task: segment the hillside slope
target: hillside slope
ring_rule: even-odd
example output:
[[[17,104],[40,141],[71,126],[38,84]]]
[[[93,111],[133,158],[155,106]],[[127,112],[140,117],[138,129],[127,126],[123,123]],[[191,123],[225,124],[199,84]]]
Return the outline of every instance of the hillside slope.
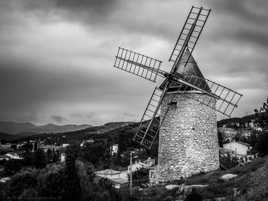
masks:
[[[198,184],[208,184],[208,187],[203,189],[199,191],[204,198],[226,197],[231,199],[233,195],[234,190],[237,189],[238,195],[234,200],[241,201],[252,201],[256,200],[261,201],[268,201],[268,156],[264,157],[265,158],[260,158],[248,164],[243,167],[237,167],[227,170],[223,171],[219,170],[202,175],[197,175],[190,178],[185,182],[189,185]],[[221,176],[228,173],[237,175],[237,177],[228,181],[224,181],[220,179]]]
[[[74,131],[88,128],[91,126],[86,124],[78,125],[73,124],[61,125],[49,124],[38,126],[31,123],[10,122],[8,122],[10,121],[0,121],[0,132],[16,135],[24,136],[36,134],[45,133],[58,133]]]

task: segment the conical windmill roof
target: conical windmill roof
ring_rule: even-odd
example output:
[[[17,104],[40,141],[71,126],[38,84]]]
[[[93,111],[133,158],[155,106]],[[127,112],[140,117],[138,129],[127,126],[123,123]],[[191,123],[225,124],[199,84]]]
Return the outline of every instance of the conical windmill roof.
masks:
[[[193,75],[204,79],[204,77],[195,60],[191,54],[188,48],[185,51],[183,56],[181,60],[177,65],[178,65],[177,72],[178,73],[185,75]],[[185,67],[185,62],[186,64],[188,57],[189,59],[187,64]]]
[[[193,57],[190,52],[188,48],[185,51],[183,56],[181,60],[177,65],[177,69],[176,73],[178,73],[187,76],[191,75],[204,79],[204,77],[198,65]],[[170,91],[179,90],[178,87],[180,86],[175,82],[171,82],[169,89]],[[208,85],[206,84],[208,83],[204,83],[202,88],[208,91],[210,90]],[[161,85],[160,88],[163,89],[166,82],[167,82],[167,78]],[[194,89],[189,88],[188,91],[192,90]],[[185,64],[187,61],[188,60],[186,67]],[[189,60],[187,59],[189,58]]]

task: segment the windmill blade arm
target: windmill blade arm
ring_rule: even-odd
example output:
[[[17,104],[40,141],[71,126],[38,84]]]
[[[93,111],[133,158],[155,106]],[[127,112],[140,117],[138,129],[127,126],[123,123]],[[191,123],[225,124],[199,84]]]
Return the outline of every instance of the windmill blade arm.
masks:
[[[166,86],[164,90],[161,90],[157,87],[156,87],[149,101],[141,119],[139,128],[133,139],[135,141],[141,145],[149,149],[152,147],[153,143],[155,140],[158,133],[161,122],[160,121],[159,112],[160,106],[167,90]],[[147,120],[147,124],[145,126],[144,124]]]
[[[154,82],[156,82],[158,75],[162,76],[160,68],[162,61],[152,58],[124,48],[119,47],[118,50],[115,60],[114,67],[125,71],[141,77],[147,80]]]
[[[195,7],[193,6],[190,11],[185,22],[177,40],[175,44],[169,59],[169,61],[175,62],[174,63],[172,70],[174,73],[176,70],[177,63],[179,63],[187,47],[187,49],[189,49],[191,55],[198,41],[206,23],[211,11],[211,9],[206,9],[202,7]],[[186,59],[185,66],[188,63],[190,56]]]
[[[222,85],[207,79],[191,75],[182,75],[177,73],[177,74],[171,76],[173,80],[181,84],[181,88],[185,90],[185,86],[189,87],[206,94],[210,96],[210,100],[209,98],[205,103],[205,101],[201,99],[196,101],[198,101],[210,107],[224,115],[230,117],[234,110],[234,109],[238,107],[238,103],[240,100],[242,96],[243,95],[239,93]],[[216,100],[216,105],[215,103]]]

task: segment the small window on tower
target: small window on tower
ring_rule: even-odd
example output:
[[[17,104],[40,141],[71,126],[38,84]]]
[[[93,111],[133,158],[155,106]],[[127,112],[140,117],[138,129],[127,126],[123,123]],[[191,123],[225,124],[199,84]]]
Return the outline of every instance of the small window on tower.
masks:
[[[172,101],[168,103],[168,105],[173,106],[177,106],[177,101]]]

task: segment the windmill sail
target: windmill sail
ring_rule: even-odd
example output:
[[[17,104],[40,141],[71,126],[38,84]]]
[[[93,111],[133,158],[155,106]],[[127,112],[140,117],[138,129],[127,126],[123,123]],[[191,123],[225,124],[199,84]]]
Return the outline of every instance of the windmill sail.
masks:
[[[133,139],[133,140],[142,145],[150,149],[156,137],[158,130],[160,126],[159,111],[159,109],[162,99],[164,95],[163,91],[156,87],[154,90],[152,95],[142,116],[138,130]],[[147,125],[144,125],[144,121],[145,123],[147,120]]]
[[[243,95],[239,93],[222,85],[207,79],[199,77],[192,75],[183,75],[175,74],[171,76],[173,80],[181,84],[181,88],[190,87],[196,90],[211,96],[211,98],[206,102],[205,102],[201,99],[196,99],[197,101],[210,107],[220,113],[229,117],[230,117],[234,110],[238,105],[238,103],[240,100],[242,96]],[[216,107],[213,103],[213,100],[216,100]],[[208,86],[209,90],[206,89],[206,86]]]
[[[177,40],[170,56],[169,61],[175,62],[173,69],[175,69],[176,63],[180,60],[183,55],[186,48],[188,48],[191,54],[190,55],[191,55],[202,32],[211,11],[210,9],[206,9],[202,7],[196,7],[192,6],[184,25],[182,30]],[[187,65],[190,56],[186,59],[186,61],[185,65]]]
[[[119,47],[118,50],[115,61],[114,66],[115,67],[143,78],[153,82],[156,82],[157,77],[159,72],[162,61],[146,56],[130,50],[123,48]]]
[[[173,64],[171,71],[169,73],[160,69],[161,61],[127,49],[119,47],[115,60],[114,67],[141,77],[152,82],[156,82],[158,76],[166,78],[160,87],[156,87],[152,95],[142,116],[138,130],[134,137],[134,141],[135,141],[147,148],[151,148],[159,132],[159,130],[171,107],[169,106],[174,104],[177,92],[182,93],[187,97],[189,91],[193,91],[195,93],[200,93],[200,98],[197,94],[193,96],[189,95],[189,98],[193,99],[200,103],[205,105],[222,114],[230,117],[236,107],[242,96],[241,94],[210,80],[205,79],[192,55],[193,52],[203,30],[212,9],[206,9],[202,7],[196,7],[192,6],[186,20],[173,49],[169,59]],[[160,116],[160,108],[165,96],[169,92],[168,104],[167,108]],[[208,97],[203,98],[205,93]]]
[[[137,142],[145,147],[149,149],[152,147],[153,143],[156,138],[160,128],[166,116],[169,111],[170,107],[168,107],[166,111],[160,116],[159,111],[163,100],[170,86],[171,82],[168,80],[165,85],[162,89],[156,87],[148,103],[140,122],[140,125],[136,134],[135,135],[133,140]],[[183,83],[179,83],[176,85],[182,89],[180,90],[187,90],[187,89]],[[175,93],[171,98],[171,102],[176,97]],[[145,124],[146,120],[148,122]]]

